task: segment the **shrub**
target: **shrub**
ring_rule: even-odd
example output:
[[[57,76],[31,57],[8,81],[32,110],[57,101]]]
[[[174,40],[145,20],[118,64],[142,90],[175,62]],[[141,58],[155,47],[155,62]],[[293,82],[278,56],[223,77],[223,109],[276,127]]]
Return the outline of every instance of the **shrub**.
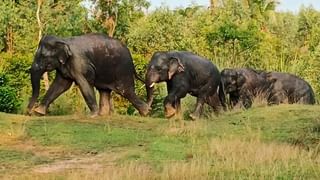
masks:
[[[14,112],[16,112],[20,105],[20,102],[17,96],[15,89],[7,85],[8,81],[7,77],[3,74],[0,74],[0,111],[9,113]]]

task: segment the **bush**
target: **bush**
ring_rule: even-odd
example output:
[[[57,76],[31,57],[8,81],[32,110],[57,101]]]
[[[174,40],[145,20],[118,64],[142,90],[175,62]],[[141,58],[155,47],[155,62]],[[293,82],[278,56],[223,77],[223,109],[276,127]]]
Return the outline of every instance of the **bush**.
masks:
[[[7,77],[3,74],[0,74],[0,111],[9,113],[16,112],[20,105],[20,102],[17,96],[17,94],[14,88],[11,87],[6,84],[8,81]]]

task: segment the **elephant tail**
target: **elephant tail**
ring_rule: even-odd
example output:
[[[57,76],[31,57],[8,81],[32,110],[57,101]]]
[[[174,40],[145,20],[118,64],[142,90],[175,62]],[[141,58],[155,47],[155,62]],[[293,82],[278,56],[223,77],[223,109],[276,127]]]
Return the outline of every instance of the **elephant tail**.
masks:
[[[136,71],[137,70],[134,70],[134,74],[135,78],[139,80],[143,83],[145,84],[145,81],[140,77],[139,76]]]
[[[228,110],[227,109],[226,101],[226,97],[224,89],[224,84],[223,86],[222,80],[219,85],[218,94],[219,95],[219,99],[223,108],[224,111]]]

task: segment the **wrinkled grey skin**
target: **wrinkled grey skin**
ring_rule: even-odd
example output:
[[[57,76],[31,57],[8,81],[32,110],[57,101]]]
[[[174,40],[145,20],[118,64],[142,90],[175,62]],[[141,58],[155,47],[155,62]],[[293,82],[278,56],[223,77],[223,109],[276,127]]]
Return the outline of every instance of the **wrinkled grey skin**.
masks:
[[[270,90],[269,89],[270,94],[269,101],[268,99],[269,104],[274,104],[287,103],[291,104],[295,103],[304,104],[315,104],[315,99],[313,90],[309,83],[308,83],[304,80],[294,75],[286,73],[274,72],[270,72],[266,74],[267,81],[271,83]]]
[[[63,39],[52,36],[44,36],[40,41],[31,69],[32,96],[28,105],[28,113],[31,114],[34,105],[39,95],[40,83],[40,79],[43,73],[56,70],[56,76],[38,107],[33,110],[40,115],[45,115],[49,106],[56,98],[69,89],[74,81],[79,87],[86,103],[91,111],[92,116],[109,114],[112,110],[110,92],[114,91],[129,100],[140,113],[142,115],[148,114],[148,105],[136,96],[134,89],[134,75],[136,75],[131,55],[127,47],[119,41],[106,36],[102,34],[89,34]],[[100,109],[98,107],[94,91],[94,86],[100,92]]]
[[[146,76],[147,100],[148,105],[151,106],[153,99],[154,83],[167,82],[168,97],[167,95],[164,101],[165,111],[165,116],[169,118],[180,113],[180,100],[188,94],[197,97],[197,101],[195,111],[189,116],[195,120],[199,117],[202,111],[204,102],[208,104],[217,112],[219,109],[219,103],[225,107],[225,102],[223,88],[218,88],[220,84],[220,74],[216,66],[211,63],[211,61],[196,55],[190,52],[182,51],[168,51],[164,52],[158,52],[154,53],[148,66]]]
[[[257,96],[265,96],[266,100],[268,97],[268,89],[270,86],[270,82],[267,82],[265,72],[261,71],[254,70],[250,68],[236,68],[232,69],[226,69],[222,70],[221,75],[222,82],[224,86],[225,91],[229,96],[229,104],[232,108],[236,106],[247,108],[251,107],[253,99]]]

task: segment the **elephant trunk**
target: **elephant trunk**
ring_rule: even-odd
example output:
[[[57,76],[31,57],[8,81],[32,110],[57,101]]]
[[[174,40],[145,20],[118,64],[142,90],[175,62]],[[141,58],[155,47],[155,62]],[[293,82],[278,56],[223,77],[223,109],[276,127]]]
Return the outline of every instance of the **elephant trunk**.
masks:
[[[32,96],[29,101],[29,103],[27,107],[28,114],[30,114],[32,109],[34,106],[35,102],[36,102],[39,95],[40,87],[40,81],[41,77],[45,71],[40,68],[38,64],[34,63],[33,64],[30,70],[31,75],[32,91]]]

